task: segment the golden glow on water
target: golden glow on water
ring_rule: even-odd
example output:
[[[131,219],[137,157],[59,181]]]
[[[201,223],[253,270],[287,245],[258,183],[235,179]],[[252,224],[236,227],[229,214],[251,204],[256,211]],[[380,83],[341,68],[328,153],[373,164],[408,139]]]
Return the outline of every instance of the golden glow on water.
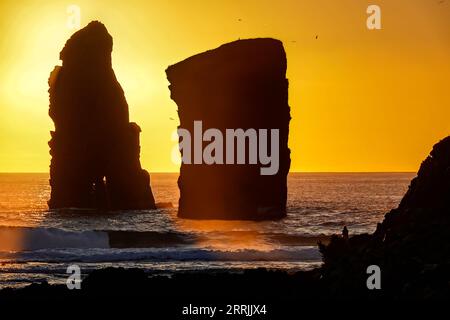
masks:
[[[210,220],[184,220],[174,217],[174,223],[181,232],[194,232],[200,235],[196,245],[216,250],[231,251],[250,249],[264,251],[269,251],[277,248],[260,233],[263,229],[264,222],[238,221]],[[202,237],[201,233],[215,233],[216,237]]]
[[[187,1],[183,0],[169,1],[97,1],[79,0],[75,2],[81,9],[81,26],[96,18],[105,23],[114,39],[113,63],[117,76],[125,91],[130,107],[131,119],[142,126],[142,165],[151,171],[178,171],[178,166],[171,162],[171,135],[177,123],[176,105],[170,100],[164,71],[166,67],[189,56],[237,39],[269,36],[283,40],[287,52],[292,114],[290,141],[292,152],[292,171],[415,171],[434,143],[450,133],[450,99],[447,86],[450,80],[450,3],[424,0],[376,1],[382,11],[382,30],[370,31],[365,28],[367,0],[280,1],[259,0],[237,1]],[[7,0],[0,3],[0,172],[48,172],[49,159],[47,143],[52,124],[47,114],[48,106],[47,80],[50,72],[58,62],[59,52],[72,32],[66,26],[68,2],[58,1]]]
[[[0,231],[0,252],[21,251],[23,247],[23,234],[14,230],[9,230],[6,228],[1,228]]]

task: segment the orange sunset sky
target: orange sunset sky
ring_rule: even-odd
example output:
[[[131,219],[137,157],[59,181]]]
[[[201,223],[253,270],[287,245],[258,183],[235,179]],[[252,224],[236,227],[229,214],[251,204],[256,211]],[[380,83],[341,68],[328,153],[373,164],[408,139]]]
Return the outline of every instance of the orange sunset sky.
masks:
[[[291,107],[290,144],[292,151],[292,171],[415,171],[436,141],[450,134],[450,0],[392,0],[388,1],[330,0],[232,0],[214,1],[160,0],[138,1],[133,0],[107,1],[80,0],[74,1],[1,0],[0,5],[0,172],[47,172],[50,158],[47,145],[53,125],[48,115],[48,75],[55,65],[60,63],[58,54],[73,31],[66,26],[68,5],[75,4],[81,8],[81,27],[95,19],[104,22],[114,40],[113,66],[128,101],[131,119],[141,126],[142,165],[149,171],[178,171],[178,165],[171,163],[171,153],[176,143],[170,138],[178,123],[176,105],[170,98],[165,72],[166,67],[192,55],[240,38],[271,37],[283,40],[287,54],[290,103]],[[381,6],[382,30],[367,30],[366,25],[366,9],[371,3]]]

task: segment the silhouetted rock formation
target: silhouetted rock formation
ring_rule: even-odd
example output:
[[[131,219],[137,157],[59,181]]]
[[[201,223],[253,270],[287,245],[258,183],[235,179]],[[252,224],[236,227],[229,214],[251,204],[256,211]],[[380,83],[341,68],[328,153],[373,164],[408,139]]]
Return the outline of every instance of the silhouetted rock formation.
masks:
[[[399,209],[425,208],[450,209],[450,137],[447,137],[439,143],[434,146],[429,157],[423,161],[416,178],[412,180],[411,184],[408,191],[400,203]]]
[[[430,155],[422,164],[416,178],[412,180],[411,184],[399,207],[386,214],[384,221],[378,225],[374,235],[357,235],[347,240],[334,236],[328,246],[320,245],[325,264],[322,269],[324,285],[330,289],[330,296],[349,297],[391,297],[414,298],[450,298],[450,136],[435,145]],[[366,268],[373,263],[381,268],[382,290],[369,291],[366,286],[367,273]]]
[[[139,125],[129,122],[128,106],[122,89],[115,76],[111,62],[111,56],[113,41],[104,25],[96,20],[74,34],[66,43],[60,55],[63,65],[55,67],[49,78],[50,107],[49,114],[55,125],[55,132],[51,131],[52,138],[49,144],[52,157],[50,169],[51,198],[49,202],[49,208],[71,207],[111,209],[139,209],[156,208],[150,185],[149,173],[142,169],[140,164]]]
[[[194,140],[194,121],[202,121],[203,131],[213,127],[219,129],[224,137],[227,129],[268,129],[270,138],[270,129],[279,129],[279,171],[274,175],[260,175],[261,164],[248,164],[248,152],[246,164],[182,164],[178,182],[180,193],[178,216],[187,218],[208,219],[244,219],[257,220],[282,218],[286,215],[287,177],[290,165],[290,152],[288,145],[290,110],[288,103],[288,81],[285,76],[287,64],[285,52],[281,41],[263,38],[237,41],[223,45],[216,49],[196,55],[169,67],[166,71],[170,84],[171,98],[177,103],[180,120],[180,127],[189,131]],[[203,149],[209,143],[203,142]],[[250,150],[247,141],[246,151]],[[223,159],[227,158],[224,151]]]

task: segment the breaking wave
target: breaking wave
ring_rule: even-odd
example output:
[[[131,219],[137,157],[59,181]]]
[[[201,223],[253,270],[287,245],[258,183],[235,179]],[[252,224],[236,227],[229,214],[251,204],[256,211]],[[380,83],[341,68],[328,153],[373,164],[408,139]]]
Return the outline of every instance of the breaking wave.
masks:
[[[244,236],[248,234],[263,238],[272,243],[281,246],[314,246],[320,241],[324,242],[328,240],[329,236],[317,236],[277,233],[258,233],[243,231],[213,232],[204,234],[185,233],[170,231],[166,232],[148,231],[117,231],[113,230],[97,231],[70,231],[56,228],[6,227],[0,227],[0,251],[29,251],[45,249],[81,248],[85,249],[92,248],[162,248],[195,245],[203,240],[211,238],[222,239]]]
[[[278,249],[264,251],[249,249],[244,249],[233,251],[200,249],[196,248],[132,249],[55,249],[45,249],[32,251],[16,252],[12,253],[0,252],[0,259],[5,262],[8,261],[16,263],[35,262],[50,262],[54,263],[69,262],[94,263],[107,262],[138,261],[151,261],[156,262],[179,261],[320,261],[320,254],[317,248],[313,247],[299,247],[294,250]]]
[[[263,250],[259,248],[239,248],[234,250],[204,246],[200,244],[202,238],[215,235],[221,239],[225,236],[241,236],[245,231],[236,231],[208,234],[194,234],[175,232],[160,232],[146,231],[142,232],[128,231],[71,231],[55,228],[5,227],[0,227],[0,259],[2,263],[41,262],[93,262],[146,261],[164,262],[169,261],[313,261],[320,260],[320,255],[315,243],[321,237],[310,237],[273,233],[263,234],[265,238],[270,240],[273,246]]]

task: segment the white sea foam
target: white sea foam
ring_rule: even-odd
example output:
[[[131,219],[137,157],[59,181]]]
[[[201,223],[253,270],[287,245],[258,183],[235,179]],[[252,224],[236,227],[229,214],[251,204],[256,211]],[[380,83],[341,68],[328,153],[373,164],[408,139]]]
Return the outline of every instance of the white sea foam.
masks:
[[[191,248],[166,248],[162,249],[158,248],[146,249],[48,249],[10,253],[0,252],[0,259],[4,261],[25,262],[78,262],[93,263],[110,262],[133,261],[151,261],[155,262],[180,261],[288,261],[320,261],[320,254],[317,248],[313,247],[301,247],[294,249],[278,249],[266,251],[243,249],[234,251],[214,250]]]

